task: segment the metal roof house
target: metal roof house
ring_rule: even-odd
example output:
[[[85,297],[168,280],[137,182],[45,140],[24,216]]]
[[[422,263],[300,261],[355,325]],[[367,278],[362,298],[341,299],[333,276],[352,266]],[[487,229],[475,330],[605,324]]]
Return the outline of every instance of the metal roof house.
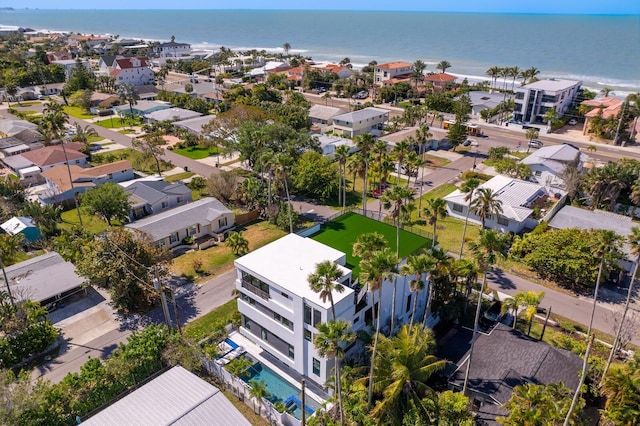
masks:
[[[384,125],[389,119],[389,110],[373,107],[369,107],[363,109],[333,116],[333,129],[335,133],[350,137],[368,133],[379,135]]]
[[[235,214],[214,197],[207,197],[197,201],[156,214],[126,225],[128,229],[143,231],[149,234],[159,247],[172,248],[182,244],[184,238],[191,237],[195,240],[207,236],[213,237],[230,229],[235,225]]]
[[[79,288],[83,285],[84,279],[77,275],[73,264],[64,260],[57,252],[50,252],[10,266],[5,268],[12,292],[19,299],[29,299],[42,302],[62,297]],[[5,284],[1,282],[0,286],[4,288]],[[0,281],[5,281],[1,276]]]
[[[41,236],[40,232],[34,223],[31,217],[15,217],[14,217],[3,223],[0,226],[6,233],[12,236],[19,234],[24,235],[25,242],[30,243],[38,240]]]
[[[124,426],[155,425],[178,426],[197,425],[220,426],[247,426],[251,424],[224,395],[219,389],[180,366],[175,366],[115,403],[82,422],[82,424],[93,426],[108,426],[117,425]]]
[[[144,115],[144,119],[150,123],[158,122],[163,121],[169,121],[173,122],[178,121],[183,121],[188,119],[195,118],[202,116],[203,114],[198,112],[186,109],[174,107],[155,111]]]
[[[502,232],[520,233],[524,228],[534,228],[539,221],[531,217],[535,206],[544,204],[550,196],[547,189],[539,184],[512,178],[506,176],[498,175],[478,187],[492,189],[496,197],[502,204],[502,213],[496,217],[486,218],[485,227],[492,229],[496,229]],[[464,200],[467,194],[457,189],[443,198],[447,203],[447,212],[450,216],[465,220],[469,206],[470,200]],[[469,216],[469,221],[481,225],[481,220],[472,210]],[[477,190],[474,194],[474,200],[477,196]]]
[[[121,183],[121,186],[125,187],[125,192],[129,194],[129,200],[131,203],[130,220],[132,221],[143,217],[147,215],[155,214],[178,206],[192,201],[192,192],[184,183],[180,182],[168,183],[163,180],[152,181],[146,180],[139,180],[131,183],[127,182]]]

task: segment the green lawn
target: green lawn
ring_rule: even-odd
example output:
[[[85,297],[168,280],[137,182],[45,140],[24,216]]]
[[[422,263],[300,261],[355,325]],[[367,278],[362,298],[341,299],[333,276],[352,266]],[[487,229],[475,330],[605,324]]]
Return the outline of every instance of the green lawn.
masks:
[[[104,140],[105,138],[101,136],[97,135],[98,136],[90,136],[87,138],[87,142],[90,143],[98,142]]]
[[[130,134],[135,133],[135,131],[130,129],[122,129],[124,130],[119,130],[116,132],[123,134]]]
[[[27,107],[41,104],[41,102],[37,101],[31,101],[27,102],[22,102],[17,106],[20,107]]]
[[[63,106],[63,108],[64,112],[68,114],[70,116],[80,119],[89,119],[95,117],[95,116],[87,112],[87,111],[80,107],[65,105],[67,106]]]
[[[198,145],[199,146],[194,146],[186,148],[174,149],[173,152],[186,157],[196,160],[206,158],[219,152],[217,149],[210,147],[206,147]]]
[[[449,164],[451,161],[445,158],[440,157],[434,155],[426,154],[424,155],[425,161],[427,166],[434,167],[443,167]]]
[[[124,127],[128,127],[140,125],[142,123],[142,119],[140,117],[136,117],[132,119],[116,117],[111,117],[113,118],[108,118],[104,120],[98,121],[93,123],[101,127],[111,129],[119,129]]]
[[[209,334],[218,323],[226,324],[230,322],[232,317],[238,310],[237,305],[237,301],[234,299],[189,323],[184,327],[184,335],[195,340],[196,342],[201,340]]]
[[[358,267],[360,259],[352,255],[352,246],[358,236],[364,233],[377,232],[383,235],[388,242],[388,247],[394,251],[396,250],[396,227],[353,213],[347,213],[325,224],[321,227],[321,231],[312,236],[313,239],[343,252],[346,253],[346,266],[353,270],[353,276],[356,277],[359,271]],[[400,257],[403,258],[425,246],[431,244],[431,241],[418,235],[402,230],[400,232]]]
[[[192,172],[182,172],[184,173],[180,173],[173,175],[168,176],[163,179],[167,182],[176,182],[181,180],[186,179],[194,175],[194,173]]]
[[[465,221],[450,217],[445,217],[447,218],[438,220],[437,225],[437,237],[440,247],[447,251],[455,253],[459,253],[463,229]],[[428,199],[437,198],[442,198],[457,189],[456,185],[448,184],[442,184],[422,196],[422,207],[424,208]],[[433,229],[432,225],[427,224],[423,214],[419,218],[417,210],[413,212],[411,219],[412,225],[421,230],[432,233]],[[465,239],[466,242],[476,240],[479,235],[480,227],[474,224],[469,223],[466,230]],[[468,254],[468,249],[465,244],[464,252]]]
[[[33,115],[38,114],[38,111],[32,110],[25,110],[20,112],[23,114],[28,115]]]
[[[90,215],[81,209],[80,209],[82,220],[83,228],[92,234],[97,234],[106,231],[109,227],[107,222],[95,215]],[[79,226],[79,221],[76,209],[67,210],[61,214],[62,222],[59,226],[62,229],[70,230],[75,226]]]

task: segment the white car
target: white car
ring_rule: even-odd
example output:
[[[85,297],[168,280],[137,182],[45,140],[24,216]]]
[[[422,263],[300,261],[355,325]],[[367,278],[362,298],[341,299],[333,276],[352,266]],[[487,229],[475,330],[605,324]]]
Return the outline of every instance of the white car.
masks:
[[[568,122],[569,125],[573,126],[577,124],[577,120],[572,118],[572,120],[571,118]]]

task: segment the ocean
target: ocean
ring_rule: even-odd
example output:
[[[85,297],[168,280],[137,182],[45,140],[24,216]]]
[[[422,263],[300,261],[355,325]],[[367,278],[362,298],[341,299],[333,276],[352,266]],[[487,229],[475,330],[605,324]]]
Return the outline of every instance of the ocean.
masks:
[[[375,59],[379,63],[401,60],[411,62],[420,59],[428,64],[427,71],[436,72],[435,65],[443,59],[453,64],[447,72],[472,79],[486,78],[486,70],[493,66],[505,67],[517,66],[523,69],[534,67],[541,71],[539,76],[582,80],[585,86],[595,90],[608,86],[619,96],[640,91],[640,16],[591,15],[489,14],[465,13],[326,11],[144,10],[0,10],[0,25],[15,25],[37,29],[72,31],[88,34],[118,34],[122,38],[140,38],[146,40],[168,40],[173,36],[180,42],[192,43],[192,48],[217,50],[221,45],[236,50],[264,49],[273,52],[281,51],[284,43],[290,43],[292,53],[300,53],[317,61],[339,61],[348,56],[356,69]]]

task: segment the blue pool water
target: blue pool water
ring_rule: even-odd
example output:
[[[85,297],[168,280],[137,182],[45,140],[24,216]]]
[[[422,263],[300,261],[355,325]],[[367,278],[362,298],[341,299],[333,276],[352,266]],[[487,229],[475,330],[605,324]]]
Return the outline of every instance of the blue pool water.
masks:
[[[286,403],[291,401],[295,402],[295,408],[292,413],[297,419],[301,419],[301,404],[296,402],[301,399],[301,391],[280,376],[272,370],[259,362],[257,362],[245,372],[247,373],[242,375],[242,379],[246,384],[253,380],[264,380],[267,386],[267,390],[270,394],[266,399],[272,403],[281,402]],[[311,413],[321,405],[307,396],[305,401],[307,408],[307,413]]]

